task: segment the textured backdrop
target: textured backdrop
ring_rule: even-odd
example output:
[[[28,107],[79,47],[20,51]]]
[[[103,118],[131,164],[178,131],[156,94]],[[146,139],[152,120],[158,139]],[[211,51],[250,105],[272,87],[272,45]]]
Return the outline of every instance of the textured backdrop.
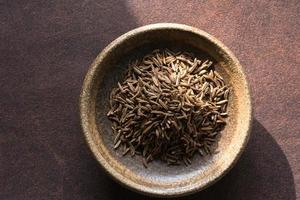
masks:
[[[142,1],[50,0],[46,1],[34,0],[0,0],[0,178],[0,200],[25,199],[105,199],[141,199],[145,197],[124,189],[105,175],[92,156],[84,141],[80,126],[78,110],[78,100],[82,82],[89,65],[100,51],[113,39],[133,28],[150,23],[163,22],[174,22],[188,24],[204,30],[220,39],[233,51],[245,68],[252,90],[255,117],[252,135],[246,150],[237,164],[228,175],[208,189],[185,199],[274,200],[291,200],[300,199],[300,27],[300,0],[286,1],[218,1]]]

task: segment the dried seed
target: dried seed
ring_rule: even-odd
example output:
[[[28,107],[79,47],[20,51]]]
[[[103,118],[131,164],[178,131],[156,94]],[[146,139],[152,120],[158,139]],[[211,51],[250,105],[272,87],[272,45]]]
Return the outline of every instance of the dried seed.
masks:
[[[198,75],[200,76],[208,72],[206,71],[208,70],[201,70]]]
[[[116,149],[120,146],[121,142],[121,140],[118,140],[116,144],[114,145],[114,149]]]
[[[161,106],[165,109],[168,110],[168,108],[166,104],[160,99],[158,101]]]
[[[143,157],[142,162],[145,168],[148,168],[148,164],[146,159],[144,158]]]
[[[153,124],[150,125],[146,128],[143,130],[142,134],[144,134],[150,131],[153,126]]]
[[[135,103],[133,101],[128,98],[125,99],[128,103],[133,105]]]
[[[121,92],[124,93],[125,92],[123,88],[119,82],[118,81],[118,86]]]
[[[223,79],[221,75],[216,71],[214,71],[214,75],[219,79],[223,81]]]
[[[130,150],[130,148],[126,148],[123,152],[122,156],[125,156]]]
[[[228,102],[228,100],[222,100],[220,101],[219,101],[215,104],[219,105],[224,104]]]
[[[134,86],[131,84],[133,83],[127,82],[127,84],[132,92],[136,92]]]

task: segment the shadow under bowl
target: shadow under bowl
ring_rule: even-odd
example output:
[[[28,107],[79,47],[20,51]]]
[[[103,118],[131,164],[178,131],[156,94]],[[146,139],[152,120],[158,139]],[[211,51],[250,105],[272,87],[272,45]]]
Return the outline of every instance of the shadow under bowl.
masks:
[[[121,36],[108,45],[97,57],[90,67],[84,81],[80,101],[80,112],[82,128],[88,145],[96,158],[104,169],[116,180],[130,189],[148,195],[162,197],[172,197],[185,195],[202,190],[217,181],[233,167],[245,147],[249,137],[252,117],[249,87],[241,65],[231,51],[215,38],[203,31],[186,25],[167,23],[161,23],[144,26],[133,30]],[[107,119],[106,114],[109,109],[109,95],[112,89],[117,86],[117,82],[122,80],[122,76],[126,70],[129,62],[135,58],[139,58],[157,48],[166,48],[191,52],[200,58],[208,58],[214,61],[217,71],[224,77],[225,81],[231,88],[228,110],[229,116],[228,123],[221,134],[217,149],[218,153],[207,157],[195,156],[191,165],[169,166],[159,161],[150,162],[148,169],[143,167],[140,156],[122,156],[122,152],[113,150],[113,141],[114,137],[111,128],[111,122]]]

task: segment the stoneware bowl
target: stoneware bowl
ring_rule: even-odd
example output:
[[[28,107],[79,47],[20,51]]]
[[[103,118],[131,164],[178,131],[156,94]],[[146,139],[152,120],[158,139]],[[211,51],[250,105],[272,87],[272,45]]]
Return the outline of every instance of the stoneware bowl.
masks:
[[[85,78],[80,99],[80,112],[82,128],[88,145],[95,157],[108,174],[123,185],[135,191],[148,195],[162,197],[169,197],[182,196],[202,190],[217,181],[229,171],[237,161],[246,145],[249,138],[252,114],[249,87],[242,67],[237,59],[227,47],[215,38],[203,31],[190,26],[168,23],[160,23],[141,27],[128,32],[113,41],[100,53],[92,64]],[[113,135],[110,122],[106,116],[108,109],[109,95],[112,88],[117,86],[117,81],[121,80],[129,61],[142,56],[157,48],[168,48],[193,52],[198,57],[208,57],[217,63],[216,70],[221,73],[232,90],[228,110],[229,114],[228,123],[219,140],[218,153],[204,158],[199,156],[194,158],[191,166],[169,166],[159,161],[151,162],[146,170],[142,164],[140,155],[134,157],[128,156],[122,157],[121,152],[113,150]]]

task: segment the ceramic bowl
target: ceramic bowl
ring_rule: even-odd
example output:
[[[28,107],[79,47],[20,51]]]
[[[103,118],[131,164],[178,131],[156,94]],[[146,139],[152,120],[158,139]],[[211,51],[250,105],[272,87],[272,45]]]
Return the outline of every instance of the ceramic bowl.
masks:
[[[161,23],[144,26],[128,32],[111,42],[97,57],[91,65],[84,81],[80,101],[80,112],[82,128],[88,145],[100,165],[117,181],[132,190],[148,195],[162,197],[169,197],[182,196],[202,190],[216,182],[230,170],[237,161],[246,145],[249,137],[252,117],[249,87],[242,67],[237,59],[229,49],[217,39],[205,32],[196,28],[185,25],[168,23]],[[169,166],[159,161],[151,162],[146,170],[142,164],[140,155],[134,157],[128,156],[122,157],[122,152],[113,150],[113,134],[111,128],[111,122],[107,119],[106,114],[109,109],[109,95],[112,88],[116,87],[130,60],[140,57],[158,48],[168,48],[189,51],[200,57],[208,57],[217,63],[216,69],[224,78],[231,88],[231,93],[228,110],[229,114],[228,123],[221,136],[218,145],[218,153],[207,157],[195,157],[191,165]]]

